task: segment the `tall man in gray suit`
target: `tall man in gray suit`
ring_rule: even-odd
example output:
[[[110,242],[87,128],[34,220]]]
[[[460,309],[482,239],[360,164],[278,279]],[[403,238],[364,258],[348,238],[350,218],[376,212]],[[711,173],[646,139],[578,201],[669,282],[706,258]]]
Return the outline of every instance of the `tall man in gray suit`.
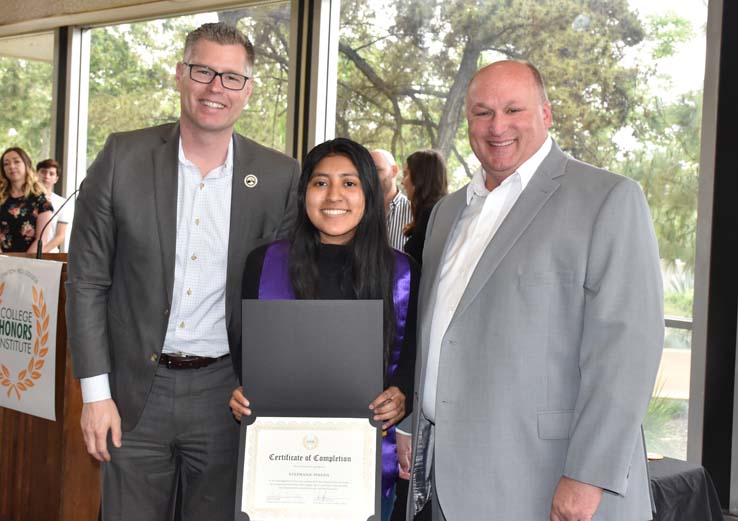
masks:
[[[591,166],[565,155],[547,134],[553,118],[539,72],[529,64],[503,60],[479,70],[469,85],[466,103],[470,143],[482,166],[468,186],[438,202],[430,219],[424,253],[419,309],[420,318],[414,464],[410,516],[431,497],[434,520],[643,521],[652,517],[641,425],[652,391],[663,342],[662,288],[657,245],[647,205],[639,186],[631,180]]]
[[[234,133],[234,126],[252,91],[253,46],[237,29],[221,24],[205,24],[187,36],[183,61],[176,65],[176,84],[180,93],[181,109],[179,123],[112,135],[90,168],[78,198],[70,249],[67,289],[68,328],[76,377],[81,379],[84,403],[81,424],[88,452],[103,463],[103,520],[169,520],[177,483],[181,486],[182,520],[231,520],[234,515],[238,429],[227,404],[240,372],[241,282],[246,256],[254,246],[285,235],[294,218],[295,191],[299,168],[296,161]]]

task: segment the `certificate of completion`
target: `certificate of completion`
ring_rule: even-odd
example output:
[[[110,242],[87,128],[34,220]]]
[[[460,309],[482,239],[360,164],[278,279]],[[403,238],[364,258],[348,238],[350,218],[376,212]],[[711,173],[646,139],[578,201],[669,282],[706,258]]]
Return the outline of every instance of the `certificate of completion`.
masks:
[[[257,417],[253,424],[247,427],[243,465],[241,510],[253,521],[365,520],[375,512],[375,479],[377,455],[376,441],[377,430],[364,418]]]

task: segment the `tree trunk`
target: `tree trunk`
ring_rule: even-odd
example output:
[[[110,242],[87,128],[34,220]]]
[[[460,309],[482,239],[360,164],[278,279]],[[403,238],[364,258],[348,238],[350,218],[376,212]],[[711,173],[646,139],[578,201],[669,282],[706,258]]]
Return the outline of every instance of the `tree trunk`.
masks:
[[[477,62],[481,52],[475,41],[471,40],[466,43],[459,68],[447,97],[440,119],[436,142],[432,145],[447,159],[450,157],[458,129],[463,116],[464,100],[468,85],[477,69]]]

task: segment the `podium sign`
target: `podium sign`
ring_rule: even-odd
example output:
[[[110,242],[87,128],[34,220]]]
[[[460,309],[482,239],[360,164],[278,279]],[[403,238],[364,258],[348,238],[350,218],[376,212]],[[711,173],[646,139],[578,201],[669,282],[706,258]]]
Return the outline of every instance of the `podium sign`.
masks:
[[[55,402],[56,340],[60,274],[63,263],[25,258],[0,256],[0,406],[55,421]]]

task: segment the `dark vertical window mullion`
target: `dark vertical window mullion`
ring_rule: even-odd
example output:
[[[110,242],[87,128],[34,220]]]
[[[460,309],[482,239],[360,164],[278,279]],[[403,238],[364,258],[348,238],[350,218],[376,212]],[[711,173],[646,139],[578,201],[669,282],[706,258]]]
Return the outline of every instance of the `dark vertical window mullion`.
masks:
[[[52,150],[53,156],[60,164],[64,164],[65,154],[65,133],[67,114],[67,107],[68,51],[69,31],[69,27],[61,27],[56,31],[55,54],[54,61],[55,65],[54,96],[56,106],[53,111],[55,115],[54,128],[54,149]],[[55,187],[55,191],[61,195],[65,183],[60,178]],[[62,176],[66,175],[66,172],[62,171]]]
[[[715,157],[715,177],[708,307],[704,404],[704,425],[702,463],[713,478],[723,509],[728,507],[730,491],[733,412],[738,308],[738,207],[735,203],[738,195],[738,128],[735,123],[738,119],[738,105],[735,94],[738,90],[738,32],[735,25],[738,20],[738,3],[725,0],[723,7]]]

